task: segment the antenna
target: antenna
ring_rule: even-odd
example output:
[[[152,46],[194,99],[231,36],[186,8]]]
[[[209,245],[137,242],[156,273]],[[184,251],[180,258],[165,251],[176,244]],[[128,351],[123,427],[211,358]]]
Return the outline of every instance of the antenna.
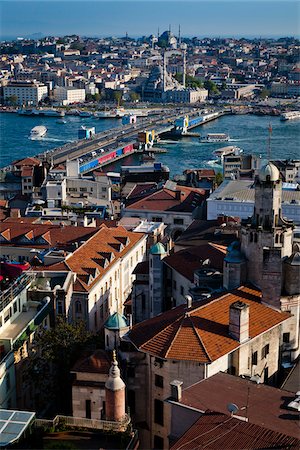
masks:
[[[271,156],[271,140],[272,128],[271,123],[269,123],[268,132],[269,132],[268,141],[268,159],[270,162]]]
[[[229,403],[227,406],[227,410],[230,412],[231,416],[236,413],[239,409],[237,405],[233,403]]]

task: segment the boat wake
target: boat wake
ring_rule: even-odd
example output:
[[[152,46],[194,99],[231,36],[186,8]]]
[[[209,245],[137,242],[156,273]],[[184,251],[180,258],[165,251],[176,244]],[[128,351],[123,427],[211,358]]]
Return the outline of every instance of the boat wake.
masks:
[[[205,163],[210,166],[222,168],[222,164],[220,164],[219,160],[210,160]]]

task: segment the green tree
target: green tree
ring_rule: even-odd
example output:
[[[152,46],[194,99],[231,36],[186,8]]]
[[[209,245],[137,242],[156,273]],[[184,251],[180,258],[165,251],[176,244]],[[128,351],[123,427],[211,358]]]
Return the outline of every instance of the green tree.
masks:
[[[195,77],[194,77],[190,75],[186,75],[186,87],[189,87],[195,89],[199,88],[203,88],[203,83]],[[182,83],[183,81],[183,75],[182,73],[178,73],[175,75],[175,79],[179,82]]]
[[[97,93],[93,95],[94,101],[99,102],[101,99],[101,94],[99,93]]]
[[[217,172],[215,177],[215,181],[218,187],[223,181],[223,176],[221,172]]]
[[[130,100],[133,102],[135,102],[139,100],[140,99],[140,95],[137,93],[133,91],[131,92],[130,93]]]
[[[216,84],[212,81],[211,80],[207,80],[204,82],[204,86],[206,90],[207,89],[209,93],[209,95],[218,95],[219,93],[219,91]]]
[[[115,90],[113,94],[113,98],[117,103],[118,108],[121,104],[122,100],[122,95],[123,95],[121,91]]]
[[[270,92],[268,89],[264,88],[263,88],[260,93],[259,95],[261,99],[266,99],[268,96],[269,98]]]
[[[90,102],[94,101],[94,98],[92,94],[88,93],[86,95],[86,102]]]
[[[16,95],[12,95],[6,98],[7,105],[8,104],[10,106],[16,106],[18,102],[18,97]]]
[[[83,321],[72,324],[68,323],[65,319],[59,318],[56,323],[55,327],[47,330],[43,329],[42,331],[36,333],[29,355],[26,361],[25,379],[31,384],[35,392],[35,409],[39,412],[44,410],[51,405],[54,405],[56,414],[61,413],[66,414],[70,413],[71,393],[71,388],[70,369],[79,357],[85,346],[92,342],[92,335],[86,331],[85,324]]]

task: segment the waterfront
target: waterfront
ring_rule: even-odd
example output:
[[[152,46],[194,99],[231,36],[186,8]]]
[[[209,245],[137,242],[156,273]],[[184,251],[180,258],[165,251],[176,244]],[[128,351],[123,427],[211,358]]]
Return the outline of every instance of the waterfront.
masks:
[[[300,121],[289,121],[283,122],[277,117],[246,115],[238,115],[234,116],[224,116],[194,130],[202,134],[215,132],[228,133],[232,141],[228,143],[203,144],[195,137],[181,138],[177,143],[170,145],[160,145],[167,149],[168,153],[159,155],[157,159],[169,167],[172,175],[181,173],[184,169],[202,167],[219,167],[213,163],[212,150],[227,145],[236,145],[242,148],[245,153],[251,153],[267,157],[268,133],[269,123],[272,127],[271,154],[273,159],[299,158],[300,138]],[[94,126],[97,132],[121,125],[121,119],[111,119],[101,120],[94,118],[82,118],[75,116],[65,116],[66,124],[58,124],[55,118],[47,117],[24,117],[10,113],[2,113],[0,117],[1,148],[0,163],[1,168],[14,160],[27,156],[31,156],[62,145],[77,139],[78,130],[81,125]],[[30,129],[37,125],[46,125],[48,132],[44,138],[37,140],[29,140]],[[139,155],[134,155],[106,167],[110,170],[118,170],[121,164],[139,164]]]

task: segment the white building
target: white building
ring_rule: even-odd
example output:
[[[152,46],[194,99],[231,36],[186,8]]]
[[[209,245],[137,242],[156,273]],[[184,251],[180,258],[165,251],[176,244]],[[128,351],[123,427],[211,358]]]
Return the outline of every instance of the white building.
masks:
[[[21,81],[23,82],[16,81],[12,81],[3,87],[3,94],[4,100],[9,100],[9,98],[13,96],[17,98],[17,104],[21,106],[24,105],[30,105],[37,106],[41,100],[48,96],[48,87],[44,84],[33,81]]]
[[[208,91],[205,89],[190,89],[186,88],[188,89],[180,89],[170,90],[166,91],[165,96],[166,94],[166,99],[168,102],[177,103],[189,103],[204,102],[207,100],[208,96]]]
[[[69,87],[57,86],[54,90],[54,97],[56,101],[63,105],[67,105],[75,103],[80,103],[85,101],[86,93],[85,89],[78,89],[73,87]]]
[[[210,196],[207,200],[207,220],[215,220],[220,215],[224,215],[238,217],[245,219],[253,215],[255,191],[252,180],[225,180]],[[300,223],[300,192],[298,189],[298,184],[287,183],[283,183],[282,194],[282,212],[283,216],[294,221],[295,225]]]

